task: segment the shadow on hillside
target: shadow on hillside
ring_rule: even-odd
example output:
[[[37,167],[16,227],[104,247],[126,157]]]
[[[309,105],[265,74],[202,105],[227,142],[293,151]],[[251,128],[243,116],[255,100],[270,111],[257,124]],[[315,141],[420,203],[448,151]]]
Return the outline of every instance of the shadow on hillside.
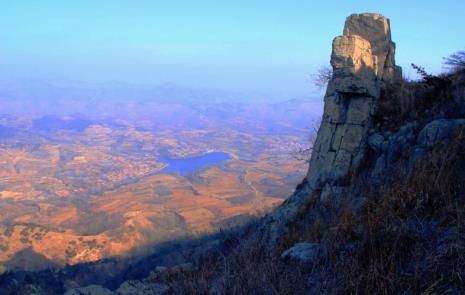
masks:
[[[31,272],[38,271],[45,269],[50,269],[59,267],[59,264],[36,252],[29,248],[16,252],[12,258],[5,264],[6,269],[13,271],[17,271],[22,270]]]
[[[216,255],[220,253],[224,253],[231,244],[232,237],[236,237],[249,230],[256,224],[257,220],[252,218],[245,224],[196,238],[182,238],[157,244],[140,249],[124,258],[107,258],[99,261],[66,266],[62,267],[43,256],[29,249],[18,252],[6,265],[8,271],[0,275],[0,294],[27,294],[28,288],[24,289],[26,285],[33,285],[54,294],[59,294],[70,288],[81,287],[91,285],[100,285],[110,289],[116,289],[126,280],[140,280],[147,277],[157,266],[171,267],[185,263],[191,263],[202,260],[207,255]],[[25,289],[23,293],[17,291]]]

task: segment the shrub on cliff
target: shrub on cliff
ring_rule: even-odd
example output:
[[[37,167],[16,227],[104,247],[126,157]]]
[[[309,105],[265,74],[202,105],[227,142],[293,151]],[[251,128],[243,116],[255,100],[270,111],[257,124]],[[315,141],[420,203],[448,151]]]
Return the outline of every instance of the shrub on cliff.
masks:
[[[444,63],[446,67],[447,68],[453,73],[463,71],[465,71],[465,51],[459,51],[449,56],[444,58]]]

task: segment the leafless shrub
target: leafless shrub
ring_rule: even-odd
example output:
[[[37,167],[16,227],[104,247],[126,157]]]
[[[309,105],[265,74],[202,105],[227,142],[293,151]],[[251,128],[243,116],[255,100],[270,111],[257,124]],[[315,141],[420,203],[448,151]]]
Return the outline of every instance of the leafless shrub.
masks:
[[[178,271],[171,274],[165,282],[171,287],[170,294],[280,294],[305,294],[305,276],[296,268],[281,269],[280,266],[279,256],[274,255],[259,245],[252,247],[240,247],[235,249],[231,252],[226,254],[208,258],[197,268],[193,271]]]
[[[452,72],[454,72],[465,71],[465,51],[459,51],[447,57],[443,58],[444,60],[444,66]]]
[[[318,87],[319,89],[323,89],[325,87],[332,77],[333,73],[332,68],[329,66],[322,66],[317,70],[316,74],[312,75],[314,85]]]
[[[321,122],[321,120],[314,120],[310,125],[308,128],[309,129],[308,138],[307,136],[308,142],[307,140],[308,147],[304,148],[301,148],[296,151],[292,152],[292,157],[300,161],[310,162],[311,154],[312,154],[313,148]]]

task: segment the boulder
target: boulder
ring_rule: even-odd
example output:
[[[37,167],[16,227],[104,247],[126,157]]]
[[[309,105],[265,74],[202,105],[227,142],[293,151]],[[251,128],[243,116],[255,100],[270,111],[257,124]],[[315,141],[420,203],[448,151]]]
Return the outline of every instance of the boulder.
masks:
[[[324,257],[324,252],[320,244],[316,243],[301,242],[294,245],[294,246],[285,251],[281,255],[281,259],[288,261],[294,261],[302,264],[307,266],[315,264],[321,261]]]
[[[158,266],[155,268],[155,272],[159,273],[163,273],[167,271],[168,271],[168,267],[162,266]]]
[[[385,139],[383,135],[376,133],[375,133],[368,138],[368,144],[374,151],[379,152],[383,149],[383,145],[385,141]]]
[[[465,127],[465,119],[438,119],[427,124],[420,132],[417,139],[418,143],[421,147],[427,148],[431,148],[436,144],[443,141],[447,140],[450,135],[456,130],[460,127]]]
[[[111,295],[116,294],[110,290],[98,285],[89,285],[89,286],[71,289],[66,291],[63,295]]]

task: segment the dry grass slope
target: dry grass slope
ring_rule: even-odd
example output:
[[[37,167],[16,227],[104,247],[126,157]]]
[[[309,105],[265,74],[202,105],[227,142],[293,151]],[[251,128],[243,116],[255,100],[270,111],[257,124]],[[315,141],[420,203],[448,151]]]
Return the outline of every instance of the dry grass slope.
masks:
[[[169,286],[174,294],[388,294],[465,294],[465,288],[465,160],[465,128],[461,127],[448,140],[437,144],[427,157],[417,162],[413,171],[405,176],[402,170],[386,178],[382,184],[367,184],[366,179],[353,175],[351,186],[361,197],[358,205],[354,205],[353,195],[337,202],[320,202],[319,192],[314,194],[293,220],[288,221],[289,230],[274,247],[256,244],[252,246],[243,246],[241,240],[254,233],[253,229],[224,239],[225,248],[218,254],[204,255],[192,271],[172,272],[161,280]],[[437,94],[437,86],[421,85],[422,82],[408,86],[418,100],[409,107],[422,111],[413,115],[410,108],[397,124],[403,124],[414,116],[418,118],[425,117],[424,110],[447,104],[447,92]],[[279,258],[282,251],[301,241],[320,243],[325,251],[325,258],[317,264],[308,265],[286,262]],[[430,102],[431,91],[435,92],[439,99]],[[394,94],[405,97],[405,89],[400,89],[402,94]],[[451,78],[462,77],[459,72]]]
[[[319,281],[319,291],[328,294],[443,294],[465,292],[465,183],[459,180],[465,179],[465,128],[455,134],[449,144],[436,147],[428,160],[420,162],[410,177],[387,184],[379,190],[369,192],[369,199],[357,214],[345,205],[332,207],[324,206],[316,202],[310,203],[299,219],[292,222],[289,233],[283,237],[276,251],[270,251],[260,245],[253,247],[234,246],[240,243],[235,236],[229,237],[230,248],[217,255],[205,256],[194,270],[173,272],[162,280],[171,286],[171,291],[177,294],[305,294],[312,290],[312,278]],[[322,243],[326,250],[326,258],[321,264],[308,268],[304,265],[284,263],[279,258],[279,252],[299,241],[309,241]]]

